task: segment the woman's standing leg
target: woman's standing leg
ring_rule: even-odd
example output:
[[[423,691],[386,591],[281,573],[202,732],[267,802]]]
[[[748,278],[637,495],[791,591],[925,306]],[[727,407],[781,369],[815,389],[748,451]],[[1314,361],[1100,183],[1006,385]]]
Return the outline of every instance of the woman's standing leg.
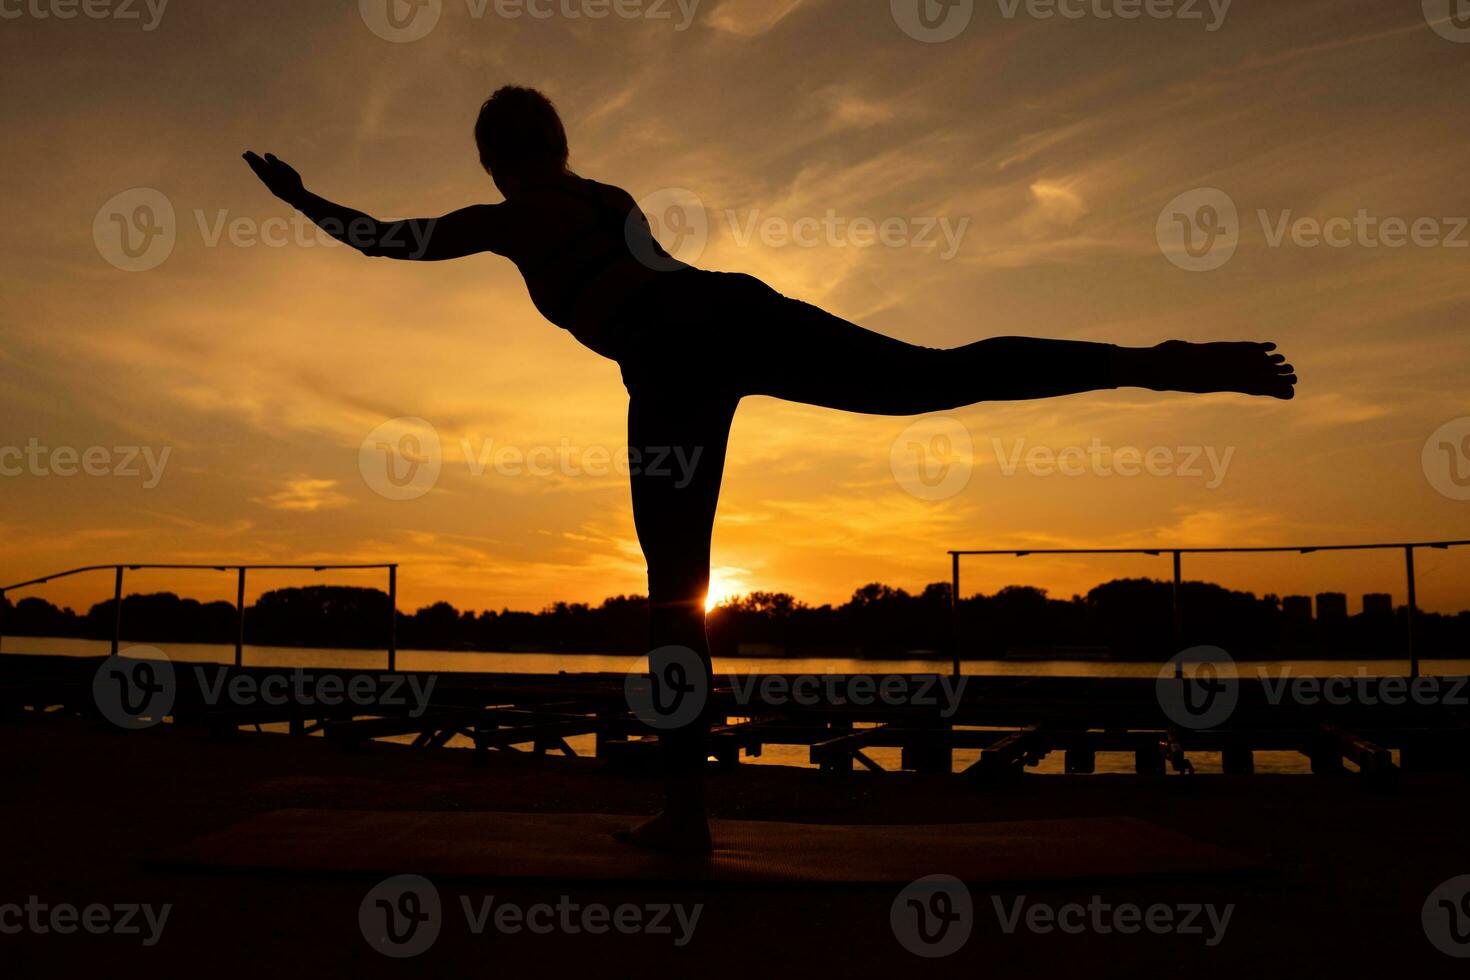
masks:
[[[649,847],[690,852],[709,851],[710,842],[703,791],[708,729],[705,698],[712,688],[711,657],[705,633],[705,602],[709,584],[711,539],[730,429],[738,397],[690,384],[682,377],[664,377],[648,384],[630,384],[629,425],[630,471],[635,525],[648,567],[650,614],[650,672],[664,693],[692,681],[699,710],[692,715],[679,704],[666,704],[671,724],[658,732],[667,788],[663,813],[619,838]],[[695,669],[703,675],[696,680],[688,675]]]

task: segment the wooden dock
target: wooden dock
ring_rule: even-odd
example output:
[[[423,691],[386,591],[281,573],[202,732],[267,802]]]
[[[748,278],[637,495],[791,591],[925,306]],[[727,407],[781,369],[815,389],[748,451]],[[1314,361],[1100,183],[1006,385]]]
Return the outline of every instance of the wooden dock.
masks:
[[[811,764],[830,773],[879,768],[869,749],[898,749],[901,770],[950,773],[957,749],[981,751],[965,775],[980,783],[1001,783],[1061,752],[1066,774],[1093,773],[1098,753],[1131,753],[1139,775],[1193,774],[1192,753],[1219,752],[1226,774],[1250,774],[1257,752],[1298,752],[1317,774],[1355,769],[1375,784],[1391,780],[1400,771],[1470,770],[1470,713],[1462,703],[1470,691],[1466,678],[1440,678],[1436,702],[1393,697],[1403,678],[1353,678],[1350,699],[1311,704],[1281,697],[1258,679],[1241,677],[1229,720],[1206,730],[1179,725],[1165,713],[1153,678],[970,677],[953,703],[883,703],[846,697],[843,692],[870,689],[871,677],[820,674],[823,700],[799,704],[763,696],[767,690],[790,691],[795,675],[770,675],[734,684],[717,674],[711,705],[710,755],[732,766],[772,745],[807,747]],[[474,745],[476,758],[491,751],[576,754],[567,739],[593,735],[595,755],[615,766],[654,767],[658,734],[629,710],[622,675],[453,673],[254,667],[169,661],[156,664],[172,676],[167,722],[224,737],[273,724],[293,736],[319,735],[347,750],[373,739],[407,739],[424,751],[442,747],[459,735]],[[93,684],[104,658],[0,654],[0,715],[20,711],[63,711],[105,723]],[[299,674],[341,690],[362,677],[395,679],[396,696],[334,704],[300,697],[290,681]],[[240,678],[252,689],[285,692],[272,703],[241,703],[219,693]],[[935,675],[896,675],[910,692],[932,685]],[[402,695],[433,680],[432,697],[422,706]]]

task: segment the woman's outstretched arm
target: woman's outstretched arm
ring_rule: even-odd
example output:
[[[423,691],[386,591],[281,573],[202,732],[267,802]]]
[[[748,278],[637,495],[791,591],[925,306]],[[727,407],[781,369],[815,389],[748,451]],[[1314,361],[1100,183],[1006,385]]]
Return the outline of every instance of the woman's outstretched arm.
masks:
[[[264,157],[249,151],[242,157],[274,195],[302,212],[333,238],[367,255],[414,261],[441,261],[489,251],[503,254],[503,233],[495,205],[474,205],[437,218],[423,218],[382,221],[356,209],[330,201],[305,189],[300,175],[289,165],[268,153]]]

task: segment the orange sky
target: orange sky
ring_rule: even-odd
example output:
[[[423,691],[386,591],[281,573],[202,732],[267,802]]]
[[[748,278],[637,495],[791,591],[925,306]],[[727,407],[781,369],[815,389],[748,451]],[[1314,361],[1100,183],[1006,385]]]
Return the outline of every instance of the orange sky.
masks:
[[[1303,376],[1295,403],[1115,392],[1019,405],[983,405],[919,425],[749,399],[737,418],[714,551],[720,588],[786,590],[810,601],[839,601],[868,580],[912,588],[948,577],[947,548],[1318,543],[1470,537],[1470,501],[1423,454],[1435,430],[1470,435],[1465,391],[1470,202],[1463,106],[1470,91],[1470,47],[1430,28],[1415,2],[1235,0],[1221,24],[1175,19],[1036,18],[1008,3],[981,2],[958,37],[929,44],[905,34],[887,3],[846,0],[659,0],[670,16],[579,18],[502,17],[478,2],[442,0],[432,31],[406,44],[379,38],[355,2],[166,3],[157,19],[39,17],[49,0],[25,0],[0,19],[7,233],[0,250],[0,583],[96,561],[398,561],[405,607],[443,597],[463,607],[525,607],[643,590],[625,479],[604,462],[624,445],[624,396],[616,368],[537,317],[511,264],[490,255],[436,266],[368,260],[266,220],[289,217],[238,161],[241,150],[272,151],[300,168],[310,189],[384,217],[431,215],[499,196],[479,168],[469,132],[479,103],[500,83],[534,84],[556,99],[571,131],[573,168],[644,198],[677,187],[698,195],[708,223],[699,265],[745,272],[875,329],[934,346],[1008,333],[1147,344],[1170,338],[1277,340]],[[1400,556],[1199,560],[1185,573],[1260,592],[1389,591],[1403,601]],[[443,446],[437,483],[416,500],[387,500],[364,479],[359,448],[378,425],[405,415],[429,421]],[[1155,235],[1165,204],[1202,186],[1223,190],[1238,209],[1238,248],[1213,272],[1175,267]],[[1167,574],[1165,561],[1029,558],[967,564],[967,588],[1029,582],[1065,596],[1119,574]],[[1009,465],[1017,453],[1093,446],[1229,461],[1218,471],[1069,475]],[[168,258],[147,271],[122,271],[113,216],[136,217],[136,187],[156,190],[174,211]],[[1277,227],[1358,217],[1429,221],[1441,244],[1315,246]],[[1421,558],[1421,601],[1430,609],[1470,607],[1470,550]],[[225,575],[130,578],[130,589],[176,588],[203,598],[233,598]],[[149,449],[160,475],[68,475],[65,446],[112,474],[133,446]],[[909,467],[912,444],[947,453],[963,479],[931,491]],[[533,474],[477,464],[500,449],[574,460]],[[82,607],[109,594],[102,576],[33,593]],[[889,245],[858,246],[863,221],[900,230]],[[804,245],[761,232],[803,221]],[[590,0],[558,0],[544,10],[585,9]],[[41,446],[45,472],[16,453]],[[260,576],[251,592],[294,580]]]

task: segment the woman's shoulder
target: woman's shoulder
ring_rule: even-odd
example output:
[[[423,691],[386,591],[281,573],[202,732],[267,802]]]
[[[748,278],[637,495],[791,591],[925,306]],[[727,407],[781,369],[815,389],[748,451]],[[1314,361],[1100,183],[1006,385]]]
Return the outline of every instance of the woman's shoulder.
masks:
[[[623,187],[579,176],[574,179],[580,182],[586,193],[596,197],[600,201],[607,204],[621,206],[632,206],[635,202],[634,198]]]

